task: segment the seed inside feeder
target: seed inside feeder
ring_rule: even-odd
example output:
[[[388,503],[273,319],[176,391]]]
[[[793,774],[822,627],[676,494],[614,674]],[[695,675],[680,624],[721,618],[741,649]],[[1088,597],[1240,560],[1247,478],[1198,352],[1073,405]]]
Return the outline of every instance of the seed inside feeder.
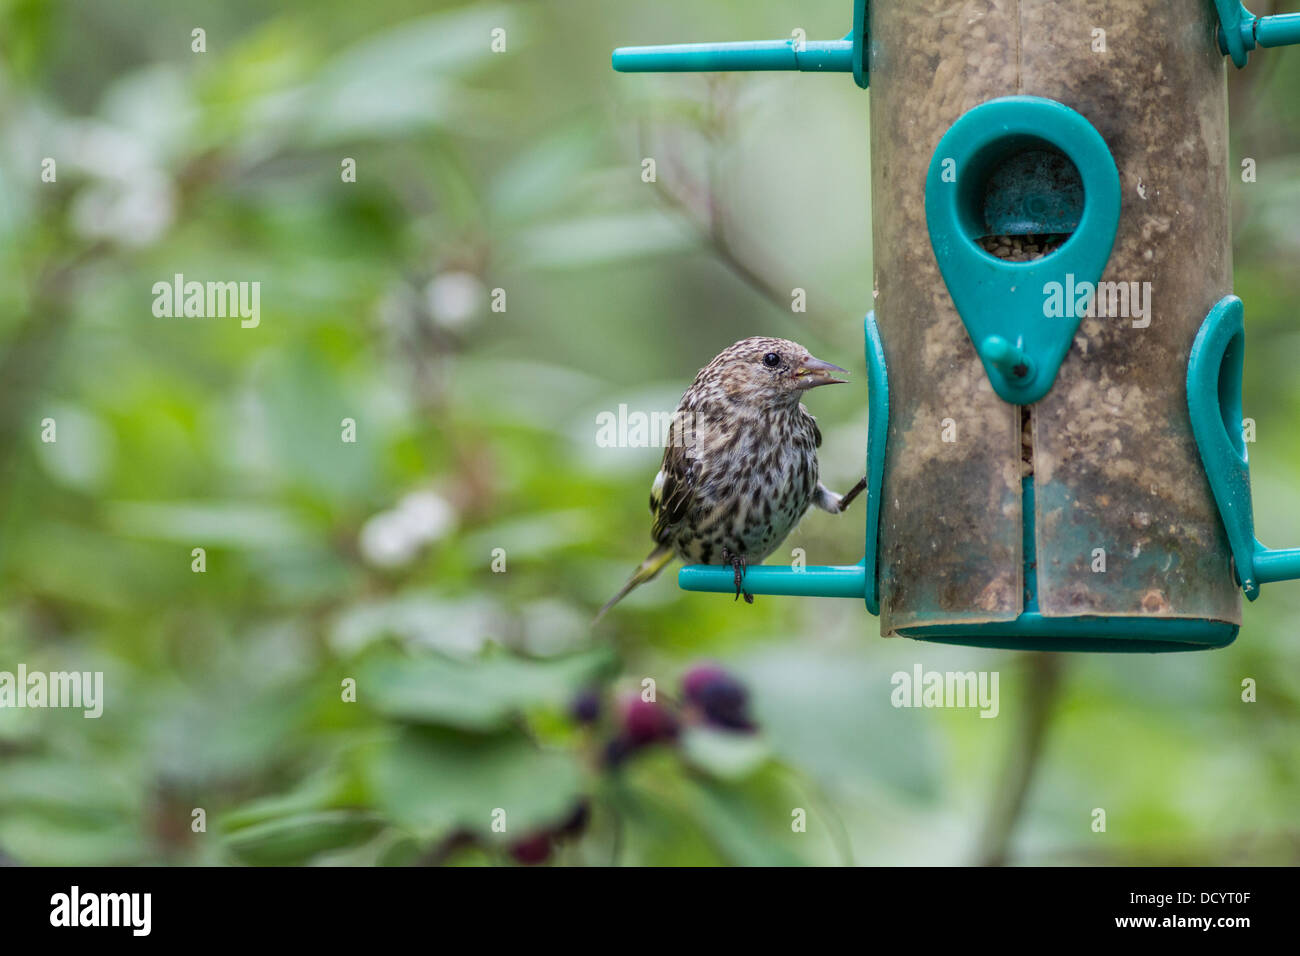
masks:
[[[985,236],[976,240],[985,252],[1000,259],[1015,262],[1031,261],[1042,257],[1060,247],[1069,237],[1071,233],[1046,233],[1044,234],[1009,235],[995,235]]]
[[[1062,245],[1077,227],[1082,217],[1084,196],[1081,177],[1073,162],[1057,149],[1046,144],[1031,142],[1013,150],[994,164],[981,190],[978,221],[982,222],[984,235],[977,240],[984,251],[1005,261],[1024,262],[1041,258]]]

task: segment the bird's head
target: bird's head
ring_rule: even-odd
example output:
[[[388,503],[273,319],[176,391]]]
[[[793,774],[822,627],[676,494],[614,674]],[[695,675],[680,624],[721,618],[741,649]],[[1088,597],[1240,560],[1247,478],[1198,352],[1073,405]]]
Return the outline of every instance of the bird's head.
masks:
[[[751,337],[736,343],[718,355],[701,373],[697,382],[715,385],[731,399],[741,398],[752,404],[766,406],[795,403],[803,391],[823,385],[843,383],[846,379],[834,377],[834,373],[848,375],[847,370],[814,357],[802,346],[790,340],[764,337]]]

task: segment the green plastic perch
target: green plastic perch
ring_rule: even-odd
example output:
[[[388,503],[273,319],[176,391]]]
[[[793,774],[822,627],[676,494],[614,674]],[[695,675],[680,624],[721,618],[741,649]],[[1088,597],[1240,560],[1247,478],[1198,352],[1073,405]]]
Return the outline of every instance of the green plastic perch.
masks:
[[[853,43],[851,39],[832,41],[809,41],[798,45],[793,38],[788,40],[706,43],[627,47],[616,49],[612,56],[613,69],[623,72],[688,72],[757,71],[852,72]]]
[[[864,599],[866,592],[866,572],[865,563],[851,566],[812,566],[798,570],[785,566],[754,566],[747,569],[744,578],[744,590],[751,594],[768,595],[836,597]],[[678,586],[687,591],[730,593],[735,591],[734,572],[730,566],[694,565],[679,569]]]

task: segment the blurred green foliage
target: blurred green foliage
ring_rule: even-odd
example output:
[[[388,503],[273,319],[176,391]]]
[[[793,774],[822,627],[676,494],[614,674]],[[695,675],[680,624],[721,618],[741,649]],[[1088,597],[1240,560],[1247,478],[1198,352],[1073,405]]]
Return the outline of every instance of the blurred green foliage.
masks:
[[[103,670],[108,700],[98,721],[69,710],[0,711],[0,852],[25,863],[496,863],[521,836],[556,830],[588,806],[585,831],[557,843],[555,860],[572,863],[952,863],[1006,854],[1011,861],[1295,863],[1300,856],[1300,586],[1268,586],[1231,649],[1181,657],[1070,656],[1018,826],[998,831],[1042,659],[878,639],[876,622],[853,602],[760,598],[753,607],[677,591],[669,575],[633,595],[593,634],[589,616],[648,550],[646,498],[656,450],[596,448],[595,413],[619,407],[669,410],[697,368],[726,344],[752,333],[787,335],[845,366],[861,367],[861,315],[871,298],[868,96],[841,76],[625,77],[610,72],[608,50],[621,43],[844,33],[848,0],[799,9],[778,0],[693,4],[341,2],[113,3],[3,0],[0,16],[0,669]],[[1300,543],[1300,330],[1294,308],[1300,288],[1300,52],[1262,51],[1232,80],[1233,160],[1256,159],[1258,183],[1233,183],[1238,288],[1250,323],[1245,412],[1257,420],[1256,503],[1268,545]],[[1001,719],[890,707],[890,675],[920,662],[929,670],[1001,669]],[[748,684],[759,735],[710,730],[678,705],[678,678],[693,661],[719,659]],[[174,276],[261,282],[261,321],[154,318],[151,286]],[[604,768],[616,696],[639,693],[647,677],[684,720],[678,739]],[[811,399],[824,431],[823,470],[837,488],[859,476],[865,436],[865,385]],[[789,542],[816,563],[854,562],[861,553],[860,521],[813,514]],[[808,289],[806,316],[776,306],[736,270],[747,265],[776,287]],[[605,708],[600,723],[575,724],[569,701],[595,686]],[[675,206],[639,178],[644,155],[681,191]],[[711,210],[725,228],[725,249],[698,229]],[[1244,677],[1259,681],[1259,703],[1240,703]],[[1107,833],[1090,831],[1092,808],[1108,809]],[[57,182],[40,181],[42,158],[57,159]],[[506,28],[507,52],[489,51],[495,27]],[[793,809],[807,811],[807,833],[791,832]],[[206,53],[191,52],[193,28],[206,29]],[[57,443],[40,441],[45,418],[57,421]],[[507,310],[491,311],[492,289],[506,290]],[[356,160],[356,183],[341,181],[344,158]]]

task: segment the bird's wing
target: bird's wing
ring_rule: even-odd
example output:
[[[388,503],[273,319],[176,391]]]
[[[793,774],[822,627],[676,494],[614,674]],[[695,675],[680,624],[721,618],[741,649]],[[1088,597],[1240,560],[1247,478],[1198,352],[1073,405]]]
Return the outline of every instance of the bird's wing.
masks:
[[[806,407],[800,404],[800,410],[806,417],[812,428],[814,436],[814,447],[819,448],[822,442],[822,435],[813,415],[809,413]]]
[[[654,481],[650,496],[650,508],[654,518],[652,533],[653,540],[661,544],[670,539],[673,531],[686,519],[693,496],[698,471],[697,462],[687,453],[691,450],[683,444],[671,443],[666,449],[661,468]]]

